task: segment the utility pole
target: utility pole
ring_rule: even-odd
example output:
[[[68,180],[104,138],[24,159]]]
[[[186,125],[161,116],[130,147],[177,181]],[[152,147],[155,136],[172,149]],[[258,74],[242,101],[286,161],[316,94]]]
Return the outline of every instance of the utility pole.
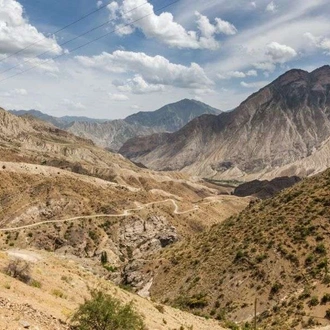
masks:
[[[254,330],[257,330],[257,303],[258,299],[256,298],[255,297],[254,310]]]

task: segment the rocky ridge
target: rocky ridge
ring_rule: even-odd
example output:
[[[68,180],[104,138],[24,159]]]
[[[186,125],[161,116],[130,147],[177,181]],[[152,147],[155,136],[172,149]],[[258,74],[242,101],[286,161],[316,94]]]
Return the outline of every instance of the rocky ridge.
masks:
[[[205,115],[192,121],[180,130],[172,134],[158,136],[144,137],[127,141],[120,150],[123,155],[150,168],[160,170],[179,170],[192,174],[208,178],[249,180],[275,177],[275,172],[284,175],[284,168],[290,167],[290,176],[305,172],[297,166],[289,165],[298,162],[303,162],[309,158],[318,157],[317,167],[311,159],[308,164],[308,175],[315,173],[326,166],[317,153],[330,135],[330,66],[325,66],[310,73],[302,70],[290,70],[270,84],[251,96],[233,111],[223,113],[217,116]]]

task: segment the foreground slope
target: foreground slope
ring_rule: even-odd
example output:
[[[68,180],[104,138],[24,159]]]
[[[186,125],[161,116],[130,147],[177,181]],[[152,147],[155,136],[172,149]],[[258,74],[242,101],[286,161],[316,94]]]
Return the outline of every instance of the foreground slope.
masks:
[[[252,205],[237,216],[215,225],[208,231],[189,241],[175,246],[159,255],[159,261],[153,270],[155,274],[151,293],[154,298],[181,308],[221,319],[226,318],[241,322],[252,321],[255,297],[258,297],[258,324],[261,329],[300,329],[318,323],[328,325],[326,313],[330,308],[330,282],[328,261],[330,256],[330,203],[330,169],[325,172],[305,180],[282,192],[276,197]]]
[[[34,281],[32,285],[25,284],[0,272],[1,289],[0,294],[0,328],[11,330],[23,329],[23,325],[31,329],[54,330],[68,330],[70,316],[84,300],[90,298],[89,289],[101,289],[125,303],[133,301],[134,307],[144,318],[148,329],[152,330],[157,329],[161,330],[174,329],[196,329],[205,330],[212,329],[219,330],[223,329],[218,322],[201,318],[166,306],[161,306],[117,287],[110,282],[103,279],[93,273],[93,265],[87,260],[81,260],[40,251],[11,249],[0,253],[0,266],[1,270],[8,265],[11,259],[16,258],[27,260],[31,266],[31,275]]]
[[[271,171],[313,155],[330,135],[330,66],[325,66],[310,73],[302,70],[290,70],[272,83],[251,96],[238,107],[234,111],[223,113],[218,116],[205,115],[194,120],[176,133],[159,136],[143,137],[129,141],[120,149],[120,153],[135,161],[157,170],[179,170],[205,177],[232,179],[232,178],[251,179],[264,176]],[[308,173],[314,173],[319,170],[320,166],[310,166]],[[300,169],[296,167],[296,171],[292,170],[292,176]]]

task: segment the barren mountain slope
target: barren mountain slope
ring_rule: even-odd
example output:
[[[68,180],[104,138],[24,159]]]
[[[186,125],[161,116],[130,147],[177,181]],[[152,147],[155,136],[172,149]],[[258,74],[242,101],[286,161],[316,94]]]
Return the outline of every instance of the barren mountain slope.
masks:
[[[78,136],[89,139],[99,146],[113,150],[119,150],[122,145],[130,138],[140,135],[140,136],[147,135],[158,132],[158,130],[135,123],[130,124],[124,120],[115,120],[111,121],[108,121],[104,123],[79,122],[75,122],[67,128],[68,131]]]
[[[57,128],[40,120],[29,117],[17,117],[0,108],[0,136],[2,160],[10,160],[15,157],[24,159],[38,163],[44,163],[51,162],[55,165],[56,160],[59,164],[62,160],[64,167],[66,161],[68,167],[73,165],[78,162],[87,168],[91,166],[104,167],[115,169],[120,167],[124,169],[137,169],[134,165],[119,155],[113,154],[95,146],[91,141],[80,138]]]
[[[112,182],[121,183],[126,183],[132,186],[139,187],[145,187],[149,189],[160,187],[160,182],[163,182],[165,187],[169,182],[174,181],[172,189],[176,190],[174,186],[190,180],[187,175],[176,173],[167,173],[161,174],[151,171],[139,168],[129,161],[120,155],[112,153],[94,145],[92,141],[77,137],[72,134],[62,130],[58,129],[51,125],[30,116],[21,118],[13,115],[0,108],[0,155],[2,161],[32,163],[46,165],[68,170],[78,173],[98,177]],[[183,194],[186,190],[182,187],[181,191]],[[206,187],[200,186],[201,191]],[[193,184],[199,184],[191,182]]]
[[[149,137],[144,137],[128,141],[120,150],[122,154],[137,162],[142,163],[148,167],[159,170],[181,170],[201,176],[217,178],[257,178],[273,170],[307,157],[314,153],[330,135],[330,66],[325,66],[310,73],[300,70],[290,70],[272,83],[251,96],[234,111],[223,113],[218,116],[203,116],[194,120],[177,132],[162,137],[159,141],[153,135],[149,143]]]
[[[187,310],[205,314],[217,318],[227,318],[241,322],[252,321],[254,298],[258,297],[259,329],[276,329],[280,330],[306,328],[316,323],[327,324],[326,311],[330,309],[330,281],[328,265],[330,246],[330,215],[329,202],[330,170],[314,177],[303,180],[295,186],[284,191],[274,198],[252,205],[237,216],[229,218],[223,223],[214,225],[210,230],[187,242],[183,242],[160,254],[158,263],[154,268],[155,276],[151,292],[153,298]]]
[[[145,182],[138,188],[125,184],[119,184],[51,167],[32,164],[0,162],[0,249],[11,247],[27,248],[32,247],[44,250],[90,258],[99,264],[101,252],[107,251],[110,266],[114,268],[114,272],[105,274],[100,268],[98,272],[118,283],[123,281],[138,290],[143,290],[152,279],[152,273],[146,275],[136,272],[136,268],[141,266],[156,252],[176,242],[196,234],[238,212],[248,205],[249,199],[226,195],[218,196],[216,190],[184,180],[172,180],[164,178],[160,181],[144,178]],[[144,295],[148,295],[148,290],[144,290]]]

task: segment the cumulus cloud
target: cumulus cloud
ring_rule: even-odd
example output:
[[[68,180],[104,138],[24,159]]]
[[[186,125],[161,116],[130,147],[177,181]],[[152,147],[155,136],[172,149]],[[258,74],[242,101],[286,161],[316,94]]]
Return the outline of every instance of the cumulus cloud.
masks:
[[[211,23],[207,17],[196,12],[197,26],[199,31],[188,31],[181,25],[175,22],[173,15],[167,11],[156,16],[153,5],[149,3],[143,5],[144,0],[124,0],[121,6],[116,2],[112,2],[108,7],[111,19],[121,17],[122,22],[118,22],[117,26],[116,33],[120,35],[126,35],[134,32],[136,28],[142,31],[147,38],[154,38],[167,45],[179,48],[202,49],[207,49],[214,50],[220,48],[220,43],[214,38],[219,34],[231,35],[236,34],[237,30],[234,25],[219,18],[215,19],[214,24]],[[131,24],[128,29],[126,24]]]
[[[33,26],[31,25],[23,15],[23,8],[21,4],[15,0],[0,0],[0,53],[5,54],[16,52],[34,43],[36,44],[24,51],[24,54],[34,55],[46,50],[49,50],[50,54],[55,55],[60,54],[62,50],[54,38],[47,38],[42,34]],[[40,43],[35,42],[41,39]]]
[[[314,47],[324,50],[325,54],[330,55],[330,39],[323,36],[315,36],[311,33],[307,32],[309,33],[305,33],[304,35],[310,42]]]
[[[267,5],[266,10],[267,12],[271,12],[273,13],[277,11],[277,7],[274,1],[272,1]]]
[[[110,19],[114,19],[118,18],[117,15],[117,11],[119,10],[119,6],[117,2],[114,1],[110,3],[107,7],[108,11],[109,9],[110,15]]]
[[[118,85],[117,88],[120,91],[125,92],[129,92],[135,94],[146,94],[164,91],[165,90],[165,86],[160,84],[151,84],[145,81],[142,76],[138,75],[134,75],[136,76],[131,79],[129,79],[123,84]]]
[[[222,80],[226,79],[235,78],[243,78],[251,76],[257,76],[258,74],[256,70],[250,70],[245,72],[239,71],[230,71],[226,73],[218,73],[217,75],[218,79]]]
[[[254,67],[258,69],[270,72],[273,72],[275,69],[277,64],[283,64],[290,61],[298,55],[296,51],[296,50],[289,46],[275,42],[271,42],[266,46],[264,55],[265,59],[262,61],[258,62],[254,64]]]
[[[97,5],[96,3],[98,9],[99,8],[103,5],[103,2],[101,1],[97,1]]]
[[[237,31],[236,27],[232,24],[219,18],[215,18],[216,24],[215,26],[216,28],[216,33],[222,33],[226,35],[234,35],[238,32]]]
[[[274,63],[284,63],[292,59],[297,56],[297,52],[292,48],[286,45],[280,44],[276,42],[271,42],[273,43],[268,44],[266,48],[266,55],[269,56]]]
[[[123,94],[121,94],[109,93],[109,96],[111,100],[116,101],[120,101],[120,102],[129,100],[128,96],[127,96]]]
[[[77,61],[86,67],[108,72],[124,73],[131,72],[137,74],[140,86],[142,83],[140,76],[147,84],[158,85],[173,86],[181,88],[204,88],[215,84],[207,76],[203,69],[197,64],[192,62],[190,66],[187,66],[172,63],[164,57],[158,55],[153,57],[149,56],[144,53],[138,53],[118,50],[111,54],[104,52],[100,55],[91,57],[79,56],[76,57]],[[132,81],[131,88],[133,83],[137,86],[137,82]]]

